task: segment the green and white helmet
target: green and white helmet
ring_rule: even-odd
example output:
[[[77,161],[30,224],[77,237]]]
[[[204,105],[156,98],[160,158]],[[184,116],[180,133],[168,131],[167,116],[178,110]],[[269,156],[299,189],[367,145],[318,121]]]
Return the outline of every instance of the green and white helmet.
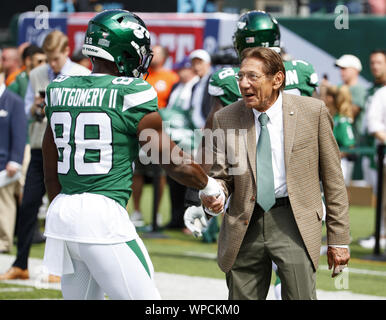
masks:
[[[134,77],[139,77],[146,73],[153,56],[150,46],[150,35],[143,20],[136,15],[127,10],[107,10],[98,14],[89,21],[84,43],[82,49],[82,53],[89,57],[98,57],[115,63],[120,73],[125,76]]]
[[[263,11],[258,11],[250,11],[240,16],[238,21],[236,30],[233,36],[233,40],[234,46],[240,57],[243,50],[248,47],[268,47],[273,49],[279,53],[280,51],[280,31],[279,26],[275,18],[270,15],[270,14]]]

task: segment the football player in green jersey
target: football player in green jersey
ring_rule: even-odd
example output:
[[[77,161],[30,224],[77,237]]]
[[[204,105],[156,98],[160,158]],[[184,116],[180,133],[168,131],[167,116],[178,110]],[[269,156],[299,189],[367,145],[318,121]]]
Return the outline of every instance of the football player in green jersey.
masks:
[[[43,144],[44,174],[47,192],[51,202],[47,215],[45,233],[47,238],[44,263],[50,273],[61,276],[62,293],[65,299],[103,299],[105,293],[112,299],[159,299],[160,295],[153,281],[153,268],[148,253],[129,218],[126,207],[130,195],[134,160],[138,157],[139,143],[149,151],[151,159],[163,159],[161,165],[170,176],[180,183],[200,189],[204,197],[221,195],[221,189],[215,180],[207,176],[200,166],[178,148],[162,130],[162,121],[158,111],[156,91],[142,77],[146,72],[152,57],[150,46],[150,35],[143,21],[136,15],[124,10],[107,10],[95,16],[89,22],[82,53],[92,58],[93,70],[91,76],[75,77],[61,76],[54,80],[46,89],[47,106],[45,110],[48,119]],[[222,211],[222,205],[211,207],[214,212]]]
[[[242,50],[248,47],[269,47],[277,52],[281,52],[280,43],[280,30],[277,21],[268,13],[261,11],[251,11],[242,15],[237,22],[237,27],[233,37],[234,46],[240,57]],[[289,61],[283,61],[286,72],[286,83],[285,92],[305,96],[312,96],[318,84],[318,77],[310,63],[302,60],[293,60]],[[227,67],[219,70],[212,75],[209,85],[209,92],[215,99],[213,113],[221,108],[241,99],[241,96],[235,76],[239,72],[239,67]],[[210,122],[212,114],[207,118]]]
[[[263,11],[250,11],[240,16],[238,20],[236,30],[233,36],[234,47],[240,58],[242,50],[249,47],[268,47],[280,53],[281,49],[280,44],[280,31],[278,23],[270,14]],[[236,77],[239,71],[239,67],[227,67],[219,70],[212,75],[210,80],[208,89],[209,93],[212,97],[212,106],[211,111],[206,121],[205,128],[212,128],[212,119],[215,112],[228,105],[233,103],[242,98]],[[286,83],[285,92],[288,93],[307,96],[312,96],[318,84],[318,78],[312,65],[302,60],[294,60],[290,61],[283,61],[286,72]],[[193,191],[188,189],[186,198],[188,198],[187,203],[192,206],[187,209],[184,219],[189,223],[192,212],[197,215],[199,211],[203,212],[197,196],[193,196]],[[275,285],[275,294],[277,299],[281,299],[281,285],[278,276]],[[203,167],[207,173],[211,169],[211,164],[205,164],[205,159]],[[277,275],[277,268],[274,264],[273,267]],[[203,139],[201,150],[205,148]],[[202,152],[201,156],[204,160],[205,152]],[[209,223],[210,228],[212,219]],[[190,199],[195,199],[195,202]]]

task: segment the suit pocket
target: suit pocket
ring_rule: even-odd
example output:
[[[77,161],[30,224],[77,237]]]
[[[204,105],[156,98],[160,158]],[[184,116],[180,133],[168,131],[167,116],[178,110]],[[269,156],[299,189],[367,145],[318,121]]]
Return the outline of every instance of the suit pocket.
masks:
[[[298,143],[293,145],[292,152],[305,149],[311,145],[311,141],[306,141],[304,142]]]

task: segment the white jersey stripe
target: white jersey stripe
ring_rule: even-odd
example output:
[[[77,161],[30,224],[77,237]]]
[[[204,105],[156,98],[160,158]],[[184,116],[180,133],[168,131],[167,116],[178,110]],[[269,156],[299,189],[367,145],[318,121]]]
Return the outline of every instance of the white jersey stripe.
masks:
[[[143,104],[152,100],[156,98],[157,94],[153,87],[152,87],[147,90],[136,93],[124,95],[124,99],[123,103],[122,112],[123,112],[130,108]]]

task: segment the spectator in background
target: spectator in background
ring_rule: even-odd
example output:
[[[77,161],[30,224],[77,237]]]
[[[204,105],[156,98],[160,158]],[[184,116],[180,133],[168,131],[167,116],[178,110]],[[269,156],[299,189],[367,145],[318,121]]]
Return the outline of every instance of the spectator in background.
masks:
[[[72,61],[81,65],[91,70],[92,64],[91,65],[91,60],[87,57],[82,54],[81,50],[78,50],[80,51],[74,53],[71,58]]]
[[[4,83],[4,77],[1,73],[0,78],[0,253],[9,253],[12,248],[16,217],[17,203],[15,197],[18,193],[19,184],[17,180],[20,178],[27,133],[27,126],[23,100],[18,96],[7,89]]]
[[[26,67],[22,58],[24,50],[31,44],[28,42],[24,42],[17,47],[17,53],[19,58],[18,60],[20,63],[20,67],[18,68],[14,71],[8,76],[7,86],[12,83],[13,83],[17,76],[26,69]]]
[[[19,95],[24,100],[26,92],[28,85],[29,79],[29,75],[32,69],[36,68],[40,65],[47,63],[47,59],[43,49],[35,45],[29,45],[22,51],[22,60],[25,67],[24,71],[17,75],[16,79],[8,86],[8,89]],[[19,201],[19,205],[21,205],[26,174],[30,160],[30,148],[28,134],[27,136],[27,141],[25,149],[22,170],[22,175],[19,181],[20,187]],[[44,238],[41,233],[39,229],[39,225],[40,224],[36,223],[35,231],[33,239],[33,243],[39,243],[44,241]],[[31,123],[31,119],[29,119],[28,123]]]
[[[366,88],[359,84],[359,75],[362,69],[362,65],[360,61],[355,55],[345,54],[335,61],[335,65],[339,67],[343,84],[349,87],[352,98],[353,118],[354,116],[353,129],[356,145],[357,146],[363,146],[363,141],[362,132],[363,120],[365,116],[365,110]],[[353,174],[352,179],[357,180],[363,180],[362,165],[362,157],[360,154],[354,162]]]
[[[381,49],[382,50],[374,50],[370,56],[370,69],[374,79],[373,86],[368,90],[366,102],[366,114],[364,130],[365,135],[368,146],[375,146],[376,140],[373,134],[369,133],[369,128],[373,126],[369,123],[373,121],[369,115],[374,95],[382,88],[385,88],[386,84],[386,51]],[[377,189],[377,180],[376,155],[363,157],[363,166],[364,178],[373,189],[373,193],[375,196]],[[359,240],[359,243],[362,247],[370,249],[375,247],[375,239],[374,235],[369,236],[369,237]],[[384,246],[385,241],[381,239],[381,242]],[[381,229],[384,230],[384,222]],[[385,203],[385,196],[383,196],[383,200]],[[385,219],[385,213],[383,213],[384,217],[383,222]],[[386,210],[383,207],[383,212]],[[380,114],[376,116],[382,116]]]
[[[185,57],[181,62],[174,64],[173,68],[178,73],[179,81],[175,83],[171,91],[168,101],[167,108],[180,108],[184,110],[190,109],[190,104],[193,86],[196,84],[199,79],[199,77],[192,68],[192,64],[189,57]]]
[[[370,55],[370,69],[372,74],[374,78],[372,87],[369,88],[367,92],[366,103],[366,110],[365,119],[363,123],[363,133],[365,144],[366,146],[373,147],[375,146],[375,139],[373,135],[368,133],[368,110],[372,100],[373,96],[377,90],[381,88],[386,85],[386,50],[374,50]],[[373,193],[376,194],[376,182],[377,178],[376,161],[376,155],[368,156],[366,155],[363,159],[362,166],[365,180],[373,189]]]
[[[341,151],[341,165],[346,186],[349,185],[351,180],[353,166],[352,157],[341,149],[353,148],[355,144],[355,140],[352,127],[353,119],[351,96],[348,86],[344,85],[340,87],[334,86],[329,87],[327,90],[326,104],[332,114],[334,122],[333,134]]]
[[[18,49],[14,47],[3,48],[1,57],[2,61],[2,67],[5,74],[5,85],[7,86],[12,83],[15,79],[18,73],[19,73],[23,70],[19,69],[21,68],[21,64],[20,57],[18,53]]]
[[[21,279],[25,279],[29,277],[28,272],[28,258],[37,220],[38,210],[42,203],[42,199],[46,192],[44,182],[42,150],[42,142],[47,123],[44,113],[44,96],[46,87],[49,83],[60,75],[86,75],[90,73],[89,70],[73,62],[68,58],[70,50],[68,43],[68,37],[60,31],[56,30],[47,35],[43,43],[42,47],[47,57],[48,63],[40,66],[30,72],[30,78],[25,98],[25,111],[28,117],[32,117],[33,121],[30,125],[29,130],[29,134],[31,150],[31,159],[29,164],[26,178],[22,203],[20,208],[17,235],[18,240],[17,245],[17,257],[11,268],[4,274],[0,276],[0,280]],[[49,282],[59,282],[60,278],[50,275]]]
[[[367,121],[368,129],[369,134],[373,134],[378,144],[386,144],[386,86],[384,86],[375,93],[369,106]],[[381,226],[380,247],[385,250],[386,246],[386,232],[385,228],[386,224],[386,180],[386,170],[384,170],[383,181],[378,181],[378,183],[383,183],[382,208],[382,214],[383,218],[381,222]],[[371,238],[367,241],[363,240],[360,244],[365,247],[372,248],[375,246],[375,238]]]
[[[17,75],[16,79],[8,86],[8,89],[12,91],[17,94],[24,99],[26,92],[28,84],[30,71],[36,67],[47,62],[47,59],[43,49],[35,45],[30,45],[24,49],[22,55],[22,60],[25,67],[24,71]]]
[[[192,91],[192,88],[199,78],[193,70],[189,57],[185,57],[181,62],[175,64],[173,68],[178,74],[180,81],[173,86],[169,99],[167,107],[159,110],[164,122],[167,122],[166,131],[174,142],[187,153],[191,154],[197,147],[195,137],[194,126],[192,120],[192,111],[190,103]],[[171,208],[171,219],[165,228],[184,229],[185,227],[183,217],[185,209],[184,200],[187,187],[168,177],[167,178],[170,192]]]
[[[359,142],[361,133],[362,123],[364,117],[365,111],[365,105],[366,89],[359,84],[359,75],[362,70],[362,65],[360,61],[355,55],[345,54],[335,61],[335,65],[340,68],[341,77],[343,84],[348,86],[350,90],[352,97],[352,103],[354,122],[353,128],[356,141]]]
[[[377,15],[382,15],[380,16],[386,15],[386,1],[382,0],[368,0],[371,10],[371,13]]]
[[[167,49],[159,45],[155,45],[152,49],[154,55],[149,68],[149,74],[146,80],[149,83],[153,86],[157,93],[159,109],[165,108],[172,88],[179,80],[178,76],[174,71],[166,69],[164,66],[169,54]],[[166,181],[166,177],[162,169],[157,165],[150,164],[146,165],[142,164],[140,160],[146,157],[141,150],[140,152],[140,156],[135,162],[135,167],[133,177],[133,182],[132,186],[133,192],[132,196],[134,204],[134,211],[131,215],[131,219],[136,226],[144,226],[143,215],[140,208],[140,202],[142,194],[143,186],[145,182],[145,178],[154,179],[158,175],[160,179],[159,186],[159,198],[157,202],[157,212],[159,207]],[[157,219],[159,225],[162,223],[161,214],[157,213]]]
[[[148,82],[154,87],[157,93],[159,110],[166,107],[172,88],[179,80],[178,75],[174,71],[166,69],[164,66],[167,59],[168,59],[169,55],[167,48],[163,47],[159,45],[155,45],[152,49],[154,55],[150,65],[149,74],[146,80]]]
[[[198,49],[191,52],[190,57],[193,69],[199,77],[199,81],[193,86],[191,103],[192,113],[192,120],[195,128],[204,128],[206,120],[211,110],[212,103],[212,99],[208,89],[212,72],[211,63],[211,58],[208,52],[202,49]],[[203,233],[203,242],[210,243],[217,241],[217,234],[219,230],[217,217],[210,219],[210,220],[206,229]],[[185,199],[185,204],[189,206],[197,197],[196,193],[192,188],[187,188]]]
[[[212,69],[211,66],[211,60],[210,56],[208,52],[202,49],[199,49],[192,52],[189,57],[190,57],[193,69],[199,77],[199,81],[195,84],[192,90],[192,96],[191,103],[193,110],[193,121],[196,128],[203,128],[205,124],[206,119],[210,111],[211,104],[210,103],[210,96],[208,92],[208,87]]]

